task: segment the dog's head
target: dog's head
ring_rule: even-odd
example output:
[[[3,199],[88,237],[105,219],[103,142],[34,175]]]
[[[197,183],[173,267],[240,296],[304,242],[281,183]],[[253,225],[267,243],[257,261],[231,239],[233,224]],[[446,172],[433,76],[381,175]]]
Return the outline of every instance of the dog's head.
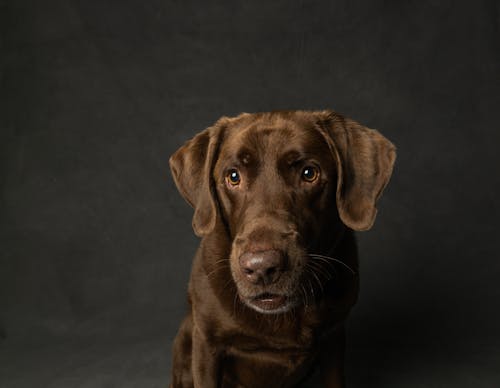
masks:
[[[330,260],[325,255],[332,251],[344,228],[367,231],[372,225],[376,215],[376,202],[390,178],[395,157],[395,147],[379,133],[331,111],[311,112],[298,111],[251,114],[243,114],[235,118],[224,118],[189,141],[171,157],[170,163],[174,179],[181,194],[194,209],[193,226],[195,233],[202,237],[215,232],[217,223],[222,225],[232,244],[229,261],[232,276],[240,298],[247,306],[264,313],[277,313],[287,311],[303,299],[305,276],[318,264],[315,260]],[[319,283],[325,281],[316,277]]]

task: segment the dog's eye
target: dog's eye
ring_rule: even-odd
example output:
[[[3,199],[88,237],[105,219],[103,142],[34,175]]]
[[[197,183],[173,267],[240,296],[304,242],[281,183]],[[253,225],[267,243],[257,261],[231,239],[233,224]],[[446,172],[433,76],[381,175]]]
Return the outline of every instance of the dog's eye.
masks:
[[[307,182],[314,182],[319,176],[319,169],[313,166],[307,166],[302,169],[302,175],[301,173],[302,180],[306,181]]]
[[[238,170],[234,169],[230,169],[227,174],[226,177],[227,180],[230,185],[235,186],[236,186],[241,182],[241,178],[239,173]]]

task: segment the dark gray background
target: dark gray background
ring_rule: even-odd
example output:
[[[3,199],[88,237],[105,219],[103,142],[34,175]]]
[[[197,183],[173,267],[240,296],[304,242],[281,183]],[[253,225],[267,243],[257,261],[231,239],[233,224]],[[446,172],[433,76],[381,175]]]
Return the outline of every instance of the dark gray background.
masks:
[[[167,161],[170,154],[187,139],[223,115],[280,109],[334,109],[382,132],[397,145],[399,154],[394,175],[380,204],[375,228],[359,235],[362,273],[362,296],[349,321],[348,379],[351,387],[489,387],[500,385],[500,340],[498,227],[500,68],[499,2],[495,1],[205,1],[20,0],[0,2],[1,53],[0,150],[1,154],[0,255],[0,378],[1,388],[36,387],[167,387],[171,341],[185,309],[185,292],[191,258],[198,243],[191,230],[191,210],[178,194],[170,178]]]

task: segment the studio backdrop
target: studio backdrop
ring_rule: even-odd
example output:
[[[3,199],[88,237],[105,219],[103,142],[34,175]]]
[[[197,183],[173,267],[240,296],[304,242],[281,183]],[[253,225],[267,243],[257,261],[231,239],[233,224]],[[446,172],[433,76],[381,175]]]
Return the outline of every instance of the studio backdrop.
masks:
[[[347,377],[350,387],[491,387],[500,385],[499,234],[500,59],[499,2],[494,0],[462,1],[173,1],[52,0],[43,2],[2,0],[0,4],[0,387],[167,387],[169,375],[172,339],[187,308],[186,293],[191,261],[199,241],[191,230],[192,210],[177,192],[169,171],[168,158],[184,142],[225,115],[287,109],[332,109],[381,132],[397,146],[398,154],[394,173],[381,201],[375,226],[368,232],[358,233],[362,294],[348,321]]]

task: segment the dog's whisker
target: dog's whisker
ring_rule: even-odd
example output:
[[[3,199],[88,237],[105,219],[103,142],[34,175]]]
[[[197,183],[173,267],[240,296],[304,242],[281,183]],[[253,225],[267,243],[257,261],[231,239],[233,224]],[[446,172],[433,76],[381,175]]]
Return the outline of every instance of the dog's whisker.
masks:
[[[336,263],[335,261],[328,260],[324,258],[320,257],[312,256],[309,257],[315,261],[310,261],[313,262],[319,262],[326,263],[328,265],[333,267]]]
[[[338,259],[331,257],[323,255],[317,254],[309,254],[307,255],[313,258],[319,258],[325,260],[330,260],[333,262],[338,263],[342,265],[348,269],[353,275],[356,274],[356,271],[355,271],[348,265],[342,261]]]
[[[311,295],[314,302],[316,298],[316,297],[312,283],[310,279],[308,279],[308,283],[311,291]]]
[[[221,269],[222,269],[221,267],[217,267],[215,268],[206,274],[207,277],[210,278],[212,276]]]
[[[225,290],[233,281],[233,280],[231,277],[225,284],[222,289],[223,290]]]
[[[313,267],[314,266],[308,265],[305,267],[310,270],[308,272],[312,274],[317,283],[321,290],[321,293],[324,294],[324,288],[322,283]],[[310,264],[309,262],[308,264]]]
[[[222,263],[229,264],[229,259],[227,258],[222,258],[220,259],[210,263],[213,266],[218,265]]]
[[[233,304],[233,314],[236,318],[237,314],[237,302],[238,294],[236,293],[234,293]]]
[[[306,265],[307,267],[311,267],[313,270],[317,271],[318,275],[323,275],[327,281],[333,279],[332,273],[326,268],[321,265],[321,264],[314,261],[309,261]],[[332,269],[335,271],[334,267]],[[331,263],[326,263],[329,264]]]
[[[218,270],[219,268],[228,266],[229,263],[227,259],[220,259],[222,260],[218,260],[212,263],[209,263],[208,268],[213,269],[209,272],[211,273],[215,270]]]
[[[333,272],[332,277],[339,277],[339,275],[336,266],[335,267],[336,262],[328,260],[318,257],[311,257],[313,260],[308,263],[314,263],[320,267],[323,262],[327,267],[328,269],[325,268],[325,271],[331,274],[330,270],[334,271]]]
[[[305,288],[303,284],[301,284],[301,289],[303,297],[302,299],[303,303],[307,309],[308,306],[308,302],[307,295]]]
[[[216,266],[206,275],[209,279],[210,278],[213,276],[219,271],[225,268],[226,268],[230,267],[226,264],[221,264],[217,266]]]

